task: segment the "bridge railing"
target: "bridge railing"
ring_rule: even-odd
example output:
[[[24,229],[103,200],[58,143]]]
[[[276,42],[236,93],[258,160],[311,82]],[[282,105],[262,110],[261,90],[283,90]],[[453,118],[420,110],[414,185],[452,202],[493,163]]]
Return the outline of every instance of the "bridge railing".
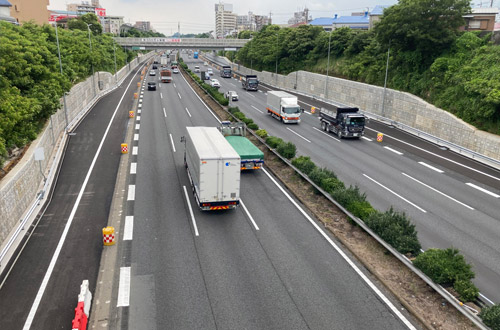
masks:
[[[216,48],[230,47],[241,48],[251,39],[219,39],[197,38],[160,38],[156,37],[150,38],[131,38],[115,37],[114,40],[122,46],[139,46],[150,47],[166,45],[170,46],[189,47],[218,47]]]

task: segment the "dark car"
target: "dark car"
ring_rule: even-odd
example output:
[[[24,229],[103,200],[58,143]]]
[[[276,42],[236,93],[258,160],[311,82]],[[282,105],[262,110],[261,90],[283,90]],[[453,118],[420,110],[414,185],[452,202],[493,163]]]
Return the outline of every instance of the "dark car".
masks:
[[[157,69],[157,65],[153,65],[152,68],[153,69]]]
[[[154,82],[148,82],[148,90],[156,90],[156,83]]]

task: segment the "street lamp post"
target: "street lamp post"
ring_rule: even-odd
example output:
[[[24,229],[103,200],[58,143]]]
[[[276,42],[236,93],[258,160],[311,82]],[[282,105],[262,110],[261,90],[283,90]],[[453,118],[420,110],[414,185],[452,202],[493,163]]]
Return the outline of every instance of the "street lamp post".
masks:
[[[385,115],[385,101],[386,89],[388,73],[389,56],[390,52],[390,41],[389,39],[389,43],[387,55],[386,68],[384,86],[383,96],[382,105],[382,109],[381,114],[383,118]]]
[[[325,86],[325,99],[328,99],[328,89],[327,91],[329,73],[330,55],[331,38],[332,32],[331,30],[329,33],[328,54],[327,67],[326,75]]]
[[[115,74],[114,72],[115,78],[115,85],[117,82],[117,71],[116,56],[116,44],[115,42],[113,43],[114,49],[114,62]]]
[[[279,30],[277,34],[276,33],[277,39],[277,44],[276,61],[275,73],[276,79],[276,86],[278,83],[278,78],[277,74],[278,66],[278,61],[279,45]]]
[[[90,50],[90,55],[92,71],[92,81],[94,93],[94,97],[96,94],[95,82],[94,75],[94,71],[92,54],[92,50],[91,35],[90,26],[93,24],[84,23],[87,25],[88,31],[89,40]]]
[[[60,71],[62,77],[63,75],[62,64],[61,57],[59,41],[58,36],[58,34],[57,21],[55,25],[56,29],[56,39],[58,51],[58,55],[60,67]],[[67,108],[66,101],[66,92],[63,92],[63,102],[65,118],[65,123],[66,125],[65,130],[67,133],[69,123],[68,120]]]

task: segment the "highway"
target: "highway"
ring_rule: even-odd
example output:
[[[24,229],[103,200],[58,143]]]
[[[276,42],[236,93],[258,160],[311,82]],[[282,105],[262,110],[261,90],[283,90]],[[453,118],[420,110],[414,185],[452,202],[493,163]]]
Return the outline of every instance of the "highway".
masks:
[[[130,307],[123,323],[130,329],[329,329],[334,325],[343,329],[403,329],[408,327],[380,298],[306,218],[299,203],[283,193],[281,186],[266,170],[244,173],[241,179],[241,206],[235,210],[223,212],[202,212],[196,207],[184,165],[183,146],[179,141],[184,134],[186,126],[217,126],[218,122],[194,94],[182,76],[174,74],[172,84],[160,84],[158,91],[145,91],[137,143],[139,153],[131,160],[138,173],[129,179],[135,188],[133,207],[129,205],[127,210],[133,210],[134,228],[130,257],[123,261],[121,267],[130,267]],[[149,76],[147,80],[158,80],[156,76]]]
[[[285,125],[266,114],[266,92],[271,88],[260,85],[258,93],[245,91],[237,79],[220,77],[214,68],[215,76],[221,84],[221,92],[236,90],[241,100],[232,103],[268,133],[294,143],[297,147],[297,154],[309,156],[316,164],[333,170],[346,185],[357,185],[376,209],[385,210],[392,206],[397,210],[403,211],[410,216],[418,231],[423,248],[458,248],[472,265],[477,277],[474,281],[487,301],[500,302],[500,292],[497,287],[500,280],[500,218],[497,213],[500,209],[500,172],[484,165],[446,150],[401,131],[374,121],[368,123],[365,137],[359,140],[339,139],[334,135],[321,131],[318,115],[309,113],[312,105],[319,109],[327,104],[299,95],[299,104],[306,110],[299,125]],[[376,132],[384,132],[384,142],[376,143]],[[210,59],[223,63],[224,59],[208,54]],[[192,70],[195,60],[186,59]]]

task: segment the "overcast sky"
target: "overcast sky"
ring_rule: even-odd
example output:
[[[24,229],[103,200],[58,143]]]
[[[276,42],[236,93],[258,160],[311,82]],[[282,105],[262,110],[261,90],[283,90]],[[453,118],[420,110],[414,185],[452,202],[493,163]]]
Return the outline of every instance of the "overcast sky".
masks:
[[[179,21],[181,34],[206,32],[215,29],[215,13],[214,6],[219,1],[203,0],[165,0],[161,1],[143,0],[100,0],[101,7],[105,8],[107,15],[123,16],[126,23],[134,23],[138,21],[150,21],[156,31],[169,35],[176,32],[178,28]],[[289,18],[293,17],[293,13],[302,10],[306,7],[310,10],[310,14],[313,18],[324,17],[333,17],[335,13],[341,16],[350,16],[351,12],[357,12],[371,10],[377,5],[391,5],[397,3],[397,0],[346,0],[342,1],[322,0],[314,0],[310,1],[302,0],[236,0],[223,2],[233,5],[233,12],[239,15],[245,15],[250,11],[258,15],[268,15],[272,13],[273,24],[286,24]],[[50,9],[66,10],[66,3],[80,3],[82,0],[50,0]]]

